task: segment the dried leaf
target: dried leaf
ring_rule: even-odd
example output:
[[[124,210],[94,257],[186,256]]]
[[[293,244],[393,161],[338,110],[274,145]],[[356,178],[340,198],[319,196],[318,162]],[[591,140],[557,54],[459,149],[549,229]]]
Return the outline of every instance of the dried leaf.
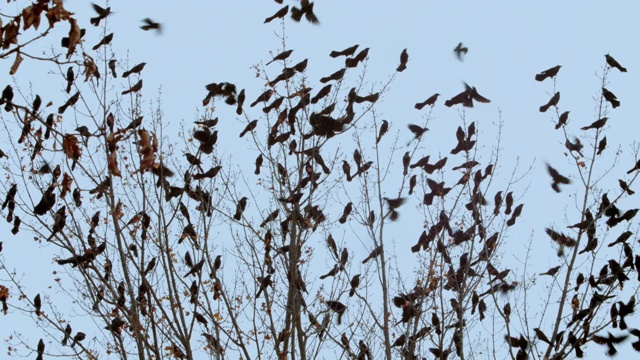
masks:
[[[154,149],[153,143],[157,143],[157,140],[155,139],[155,135],[153,136],[154,140],[152,143],[151,134],[146,130],[138,130],[138,134],[140,139],[139,143],[139,151],[141,158],[140,171],[143,172],[152,169],[155,158]]]
[[[67,158],[75,160],[79,159],[81,155],[81,150],[78,144],[79,144],[78,138],[74,135],[66,134],[63,139],[63,150]]]
[[[64,198],[66,195],[71,189],[72,182],[73,182],[71,177],[65,172],[63,176],[63,179],[61,183],[62,185],[62,190],[60,196],[60,198]]]
[[[16,57],[13,64],[10,69],[10,75],[14,75],[17,71],[23,59],[19,51],[16,53]]]
[[[76,20],[70,17],[69,21],[71,28],[69,34],[69,43],[67,57],[68,60],[75,51],[76,46],[80,43],[81,39],[81,32]]]
[[[114,151],[109,155],[108,160],[108,169],[109,173],[115,176],[121,177],[121,172],[118,167],[117,158],[117,152]]]

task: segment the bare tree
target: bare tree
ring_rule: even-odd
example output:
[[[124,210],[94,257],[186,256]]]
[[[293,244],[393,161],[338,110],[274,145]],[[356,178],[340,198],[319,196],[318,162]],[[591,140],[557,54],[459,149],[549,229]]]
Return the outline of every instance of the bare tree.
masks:
[[[640,166],[637,162],[612,192],[604,184],[619,168],[618,152],[610,162],[605,134],[611,110],[621,105],[608,84],[613,71],[627,71],[608,54],[601,78],[596,121],[579,129],[561,109],[556,80],[560,66],[538,73],[537,80],[553,79],[552,95],[539,111],[555,111],[552,133],[560,135],[566,147],[566,161],[546,165],[553,191],[563,194],[572,191],[581,195],[564,223],[534,230],[530,244],[547,235],[559,265],[541,273],[527,258],[521,275],[510,269],[505,257],[507,239],[516,229],[522,233],[521,216],[527,216],[519,168],[510,173],[509,181],[501,181],[502,119],[496,124],[497,137],[485,136],[487,120],[468,121],[466,109],[491,102],[477,88],[466,84],[460,93],[442,101],[437,94],[415,100],[423,122],[402,125],[379,106],[398,76],[411,71],[410,50],[399,50],[399,64],[383,82],[368,78],[369,47],[356,45],[330,52],[336,71],[314,80],[307,71],[308,61],[291,50],[283,29],[278,50],[254,68],[266,83],[263,89],[247,89],[231,81],[205,84],[202,110],[192,124],[182,124],[179,138],[166,132],[162,99],[143,102],[144,59],[127,62],[112,53],[113,34],[107,31],[112,9],[95,5],[91,29],[82,29],[60,1],[49,0],[30,5],[2,26],[2,59],[12,57],[11,75],[19,76],[20,60],[26,56],[49,65],[60,77],[59,90],[66,98],[49,102],[51,89],[33,87],[36,96],[22,92],[23,87],[7,85],[1,95],[2,119],[11,146],[1,153],[5,174],[3,212],[15,235],[29,234],[29,250],[53,260],[54,287],[34,288],[21,278],[33,270],[23,265],[9,270],[6,259],[18,255],[2,252],[0,298],[6,318],[31,319],[41,334],[38,342],[18,331],[9,342],[11,355],[28,351],[55,356],[83,358],[258,358],[305,359],[330,357],[356,359],[486,358],[579,358],[590,342],[607,346],[608,355],[616,354],[616,345],[639,332],[625,322],[635,308],[636,275],[640,262],[631,240],[636,209],[618,209],[623,199],[629,196]],[[433,133],[428,128],[442,105],[459,114],[460,123],[441,136],[442,149],[424,146]],[[71,25],[62,49],[52,46],[51,57],[35,57],[28,52],[35,42],[50,40],[49,31],[60,21]],[[311,2],[302,0],[298,6],[285,6],[265,20],[320,22]],[[101,32],[101,40],[89,50],[82,41],[85,32]],[[542,302],[531,294],[539,294],[542,275],[553,281]],[[142,30],[161,30],[161,24],[145,18]],[[218,120],[235,118],[239,124],[223,130]],[[17,29],[34,27],[37,33],[27,40]],[[242,157],[233,153],[240,140],[249,150]],[[38,31],[40,20],[48,19],[49,28]],[[603,335],[611,327],[625,331]],[[116,82],[126,91],[114,91]]]

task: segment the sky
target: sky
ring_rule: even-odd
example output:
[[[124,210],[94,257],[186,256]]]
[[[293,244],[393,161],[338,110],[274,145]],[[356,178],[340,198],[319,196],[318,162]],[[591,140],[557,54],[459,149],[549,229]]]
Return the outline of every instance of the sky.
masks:
[[[551,111],[544,114],[536,110],[553,95],[552,81],[535,82],[534,74],[556,65],[563,65],[557,78],[557,90],[561,92],[560,110],[571,110],[568,132],[573,135],[586,135],[577,128],[596,121],[600,82],[605,53],[610,53],[630,71],[623,74],[613,71],[608,88],[618,95],[623,106],[610,112],[609,145],[598,171],[605,171],[610,164],[618,143],[622,152],[621,164],[613,170],[619,173],[632,167],[636,157],[633,144],[638,140],[634,128],[640,105],[633,97],[639,78],[640,53],[635,45],[636,19],[640,5],[632,2],[617,3],[588,1],[488,2],[450,1],[319,1],[314,6],[321,25],[286,20],[287,48],[295,49],[291,59],[296,62],[309,57],[308,78],[315,79],[330,74],[342,67],[342,61],[328,57],[330,50],[340,50],[355,44],[370,48],[366,81],[369,87],[377,88],[394,74],[402,49],[407,48],[410,58],[405,72],[397,74],[389,92],[379,100],[380,116],[390,121],[392,134],[399,132],[401,140],[410,137],[405,125],[423,122],[425,111],[417,111],[412,106],[437,92],[442,94],[433,111],[424,151],[428,153],[447,152],[455,143],[454,130],[461,123],[459,107],[445,108],[442,102],[463,90],[463,80],[473,86],[492,103],[466,110],[467,121],[477,121],[487,157],[497,133],[496,123],[502,121],[503,150],[498,181],[507,182],[517,163],[516,177],[527,175],[516,186],[517,203],[525,202],[524,215],[511,230],[505,260],[517,265],[530,237],[534,240],[534,267],[541,272],[557,264],[557,258],[549,248],[543,227],[578,222],[574,187],[557,194],[551,190],[544,163],[549,162],[563,173],[576,175],[564,153],[564,138],[553,128]],[[150,99],[161,98],[168,131],[178,131],[202,113],[202,101],[207,83],[229,81],[247,89],[247,101],[253,101],[263,90],[264,82],[256,76],[255,64],[261,68],[275,54],[281,51],[282,22],[263,24],[263,20],[282,6],[268,0],[171,2],[113,0],[109,4],[112,8],[109,27],[115,34],[112,46],[122,63],[127,53],[130,66],[146,60],[143,94],[148,108]],[[89,1],[67,1],[65,5],[82,19],[81,27],[89,27],[88,18],[94,16]],[[160,22],[165,26],[161,35],[139,30],[140,20],[146,16]],[[245,125],[241,120],[228,116],[221,119],[220,127],[239,131]],[[457,61],[451,50],[461,41],[470,49],[463,62]],[[255,158],[255,153],[240,150],[226,154],[238,158]],[[7,13],[24,2],[3,4],[0,12]],[[87,45],[97,43],[101,38],[94,32],[86,37]],[[267,67],[270,77],[279,74],[280,64]],[[18,81],[42,81],[19,72]],[[406,234],[398,227],[398,243],[407,235],[413,241],[414,233]],[[614,181],[599,184],[605,189],[618,189]],[[621,202],[621,208],[633,207],[637,200]],[[221,145],[233,146],[233,139],[221,139]],[[7,74],[8,61],[0,65],[1,74]],[[125,90],[126,83],[116,83],[117,90]],[[52,82],[59,82],[57,75],[48,74]],[[38,65],[25,59],[23,67]],[[597,359],[600,348],[589,352]],[[0,336],[6,338],[9,334],[0,329]],[[411,254],[397,253],[400,259]],[[587,137],[581,140],[589,147]]]

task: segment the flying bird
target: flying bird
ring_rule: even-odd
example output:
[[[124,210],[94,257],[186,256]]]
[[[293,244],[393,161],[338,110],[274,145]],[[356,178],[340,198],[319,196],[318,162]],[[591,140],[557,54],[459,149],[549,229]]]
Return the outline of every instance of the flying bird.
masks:
[[[146,18],[141,21],[145,24],[139,27],[144,31],[155,30],[158,34],[162,32],[162,25],[159,23],[155,22],[151,19],[150,18]]]
[[[553,190],[559,193],[560,191],[559,184],[570,184],[571,180],[568,178],[562,175],[555,169],[548,164],[547,165],[547,169],[549,173],[552,178],[552,183],[551,188],[552,186]]]
[[[99,16],[90,19],[90,23],[95,26],[99,26],[101,20],[106,18],[111,12],[111,8],[107,7],[106,9],[99,6],[92,2],[92,6],[98,15]]]
[[[455,54],[459,61],[463,62],[464,58],[464,57],[468,52],[468,47],[465,47],[461,41],[453,50]]]
[[[301,21],[303,14],[307,20],[313,24],[319,24],[319,20],[313,12],[314,3],[312,3],[308,0],[300,0],[300,8],[293,6],[291,10],[291,18],[297,22]]]

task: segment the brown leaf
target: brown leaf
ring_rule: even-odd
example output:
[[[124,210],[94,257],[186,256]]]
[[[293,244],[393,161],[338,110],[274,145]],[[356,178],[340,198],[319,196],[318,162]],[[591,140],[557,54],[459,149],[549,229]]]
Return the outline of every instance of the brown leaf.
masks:
[[[139,143],[139,151],[141,158],[140,171],[143,172],[152,169],[154,163],[155,157],[154,153],[157,148],[157,144],[154,148],[154,143],[158,144],[154,134],[152,142],[151,134],[146,130],[138,130],[138,134],[140,138]]]
[[[65,134],[63,140],[63,150],[68,159],[78,160],[81,155],[81,150],[78,144],[78,139],[75,135]]]
[[[61,183],[62,185],[62,190],[60,196],[60,198],[64,198],[66,195],[71,189],[72,182],[73,182],[71,177],[65,172],[63,176],[63,179]]]
[[[17,71],[23,59],[23,58],[18,50],[16,54],[16,57],[13,64],[10,69],[10,75],[14,75]]]
[[[81,32],[76,20],[70,17],[69,21],[71,28],[69,34],[69,43],[67,57],[68,60],[75,51],[76,46],[80,43],[81,39]]]
[[[117,152],[114,151],[109,155],[108,160],[108,169],[109,173],[115,176],[121,177],[121,172],[118,167],[117,158]]]

